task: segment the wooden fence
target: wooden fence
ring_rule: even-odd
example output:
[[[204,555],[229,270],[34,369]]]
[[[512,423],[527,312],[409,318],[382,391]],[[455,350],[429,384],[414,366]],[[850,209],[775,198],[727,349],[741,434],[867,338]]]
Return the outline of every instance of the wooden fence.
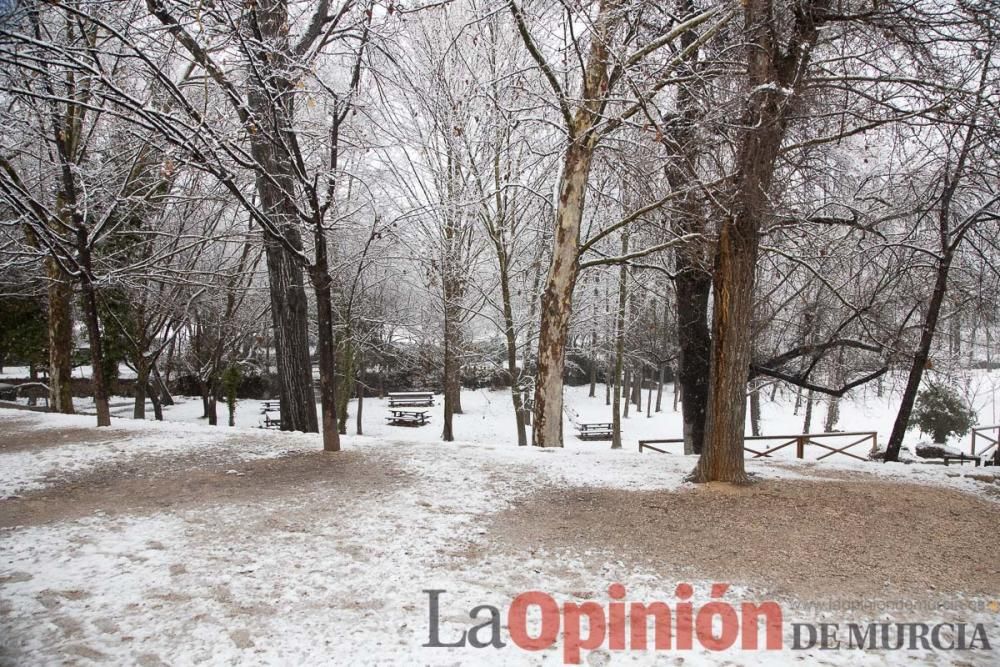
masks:
[[[1000,443],[1000,425],[992,425],[973,428],[971,438],[971,454],[977,457],[977,445],[980,445],[983,440],[986,444],[984,448],[980,450],[978,456],[984,461],[993,456],[1000,464],[1000,448],[997,443]]]
[[[796,458],[804,459],[807,445],[817,447],[828,451],[815,459],[822,460],[837,454],[868,462],[867,456],[860,456],[847,450],[870,441],[870,447],[864,454],[877,448],[877,432],[830,432],[795,435],[749,436],[744,437],[744,442],[763,442],[770,441],[778,443],[768,448],[755,448],[744,445],[745,452],[751,454],[750,458],[770,458],[773,453],[794,445]],[[684,444],[682,439],[639,440],[639,452],[648,449],[661,453],[668,453],[666,449],[661,448],[654,445]],[[848,444],[839,444],[836,439],[852,438]]]

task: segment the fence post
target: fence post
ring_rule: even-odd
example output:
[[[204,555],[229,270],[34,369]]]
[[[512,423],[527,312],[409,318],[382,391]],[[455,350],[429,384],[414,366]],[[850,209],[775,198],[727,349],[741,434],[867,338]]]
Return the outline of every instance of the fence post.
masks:
[[[799,436],[796,440],[796,455],[798,459],[804,459],[804,454],[805,442],[806,438],[805,436]]]

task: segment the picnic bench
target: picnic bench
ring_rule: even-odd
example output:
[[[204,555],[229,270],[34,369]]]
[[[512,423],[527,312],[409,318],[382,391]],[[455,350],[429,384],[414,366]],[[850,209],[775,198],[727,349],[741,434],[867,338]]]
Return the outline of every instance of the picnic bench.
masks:
[[[281,424],[280,413],[280,401],[274,400],[270,400],[262,402],[261,413],[263,420],[262,428],[280,428]]]
[[[964,465],[965,462],[972,462],[976,468],[981,465],[981,460],[979,456],[973,456],[962,453],[954,454],[946,453],[941,457],[945,466],[949,465],[950,460],[959,462],[959,465]]]
[[[612,438],[613,424],[601,422],[599,423],[581,423],[577,424],[578,436],[581,440],[604,440]]]
[[[388,393],[389,403],[389,408],[406,407],[429,407],[434,405],[434,396],[433,392],[396,392],[394,393]]]
[[[426,410],[419,411],[409,410],[390,410],[391,415],[385,418],[391,425],[412,426],[424,426],[429,420]]]

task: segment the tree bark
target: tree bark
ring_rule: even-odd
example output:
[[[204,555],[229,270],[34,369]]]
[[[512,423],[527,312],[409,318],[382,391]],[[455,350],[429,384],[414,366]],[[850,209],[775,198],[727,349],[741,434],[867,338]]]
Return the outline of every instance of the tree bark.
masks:
[[[618,300],[615,324],[615,351],[614,388],[611,393],[613,398],[612,415],[612,449],[622,449],[621,428],[622,411],[621,407],[622,393],[622,381],[625,345],[625,318],[627,299],[627,280],[628,268],[626,264],[622,264],[619,269],[618,294]],[[622,255],[627,254],[629,246],[629,231],[626,227],[622,234]],[[625,407],[627,417],[628,403]]]
[[[146,396],[150,371],[149,366],[137,360],[136,367],[137,378],[135,383],[134,398],[133,419],[144,420],[146,415],[145,406]]]
[[[778,155],[786,130],[788,108],[817,38],[819,25],[824,19],[828,0],[813,0],[797,9],[787,46],[779,44],[772,0],[747,0],[744,4],[749,96],[740,127],[746,128],[739,140],[732,194],[720,234],[713,283],[713,333],[709,398],[706,420],[705,448],[690,479],[697,482],[720,481],[741,484],[750,482],[744,467],[743,441],[745,426],[747,377],[751,359],[752,299],[761,228],[769,209],[768,197]]]
[[[104,375],[104,357],[96,290],[92,277],[90,252],[86,245],[86,231],[81,227],[78,231],[78,250],[83,271],[82,284],[85,320],[87,328],[91,354],[92,382],[97,418],[97,427],[110,426],[110,418],[109,397]]]
[[[288,78],[288,22],[287,3],[282,0],[259,0],[256,4],[257,25],[264,40],[261,62],[270,64],[267,70],[252,74],[248,79],[248,105],[251,119],[250,136],[251,152],[255,162],[256,186],[260,206],[271,222],[271,228],[264,228],[265,246],[279,388],[281,430],[315,432],[318,428],[309,349],[307,303],[301,264],[275,234],[280,234],[288,245],[298,252],[303,248],[297,224],[293,162],[284,135],[294,127],[293,85]]]
[[[336,343],[333,328],[333,318],[331,286],[332,280],[329,275],[326,259],[325,239],[320,239],[322,243],[315,248],[317,260],[310,272],[316,299],[321,406],[323,451],[333,452],[340,451],[341,447],[337,421],[336,361],[335,352]],[[282,396],[282,428],[284,428],[284,400]],[[309,394],[312,394],[312,385],[310,381]]]
[[[73,289],[68,277],[64,275],[57,262],[48,256],[45,260],[45,267],[48,280],[48,329],[49,365],[50,410],[73,415],[72,386],[73,319],[72,312]]]

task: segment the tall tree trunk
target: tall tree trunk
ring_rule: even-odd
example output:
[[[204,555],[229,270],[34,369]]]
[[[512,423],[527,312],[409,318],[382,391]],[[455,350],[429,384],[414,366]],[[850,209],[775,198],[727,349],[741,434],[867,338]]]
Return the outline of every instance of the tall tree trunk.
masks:
[[[750,331],[752,323],[753,291],[761,228],[769,209],[768,197],[778,155],[786,130],[788,112],[818,36],[818,26],[824,21],[829,0],[812,0],[797,8],[788,38],[788,53],[779,42],[772,0],[745,0],[744,5],[748,84],[749,94],[740,127],[745,128],[739,140],[732,189],[719,237],[713,284],[713,316],[711,369],[704,450],[690,479],[697,482],[718,481],[746,484],[749,480],[745,472],[743,444],[745,426],[747,377],[751,359]]]
[[[97,416],[97,426],[110,426],[110,415],[109,398],[104,375],[104,359],[102,337],[100,327],[96,288],[92,280],[90,264],[90,252],[85,246],[85,238],[79,246],[84,272],[82,288],[84,305],[84,318],[87,326],[91,357],[92,377],[92,385]]]
[[[615,355],[614,380],[612,415],[612,449],[622,449],[621,428],[622,410],[621,406],[622,394],[622,379],[624,362],[625,342],[625,317],[627,301],[627,285],[628,269],[626,264],[622,264],[619,269],[618,294],[618,301],[615,322]],[[622,233],[622,255],[627,254],[629,246],[629,231],[627,227]],[[625,417],[627,417],[628,403],[626,400],[625,409]]]
[[[50,410],[73,415],[72,386],[73,319],[72,312],[73,289],[68,277],[64,275],[58,264],[50,256],[44,261],[48,280],[48,329],[49,365]]]
[[[677,259],[679,267],[675,281],[677,326],[679,351],[678,370],[675,383],[682,395],[682,411],[684,450],[686,454],[700,454],[703,449],[710,369],[711,337],[707,321],[712,278],[702,267],[685,258],[687,253],[678,251]]]
[[[317,245],[315,250],[318,261],[313,266],[310,272],[310,277],[313,284],[316,302],[320,384],[320,396],[322,423],[323,451],[333,452],[340,451],[341,447],[337,421],[336,359],[335,354],[336,343],[333,327],[334,323],[331,288],[332,283],[326,262],[325,237],[321,246]],[[310,404],[315,412],[312,384],[310,379]],[[284,428],[284,400],[282,396],[282,428]]]
[[[533,445],[541,447],[562,447],[563,401],[563,377],[565,366],[565,344],[572,311],[572,297],[579,269],[579,237],[587,184],[593,157],[594,142],[592,138],[572,143],[567,151],[559,189],[559,205],[557,209],[552,259],[543,295],[534,404]]]
[[[502,245],[498,243],[497,247],[500,270],[500,279],[507,359],[507,372],[511,390],[511,396],[515,419],[518,443],[519,446],[527,446],[527,433],[525,419],[525,412],[520,385],[521,379],[521,373],[517,365],[517,341],[509,277],[507,254]]]
[[[906,431],[909,427],[909,423],[924,371],[927,366],[940,313],[947,287],[948,276],[952,260],[952,253],[946,250],[938,265],[933,292],[926,312],[919,343],[915,352],[895,421],[886,448],[885,461],[897,461]]]
[[[702,454],[703,448],[710,367],[711,341],[708,320],[708,307],[712,281],[709,271],[708,245],[702,239],[677,247],[675,254],[676,276],[675,281],[675,313],[679,354],[677,373],[675,380],[675,412],[678,385],[682,399],[682,417],[685,454]],[[692,76],[693,82],[678,87],[677,102],[679,117],[668,136],[678,157],[669,161],[665,173],[672,189],[685,192],[680,201],[675,225],[677,233],[705,235],[707,227],[697,188],[698,177],[694,166],[697,162],[699,147],[696,125],[702,113],[695,91],[703,83],[696,75],[698,52],[693,46],[699,37],[694,29],[681,34],[681,47],[689,50],[681,72]],[[677,0],[677,11],[684,16],[692,16],[696,11],[693,0]]]
[[[271,222],[271,227],[264,229],[265,245],[279,387],[281,430],[315,432],[318,428],[309,349],[307,304],[301,260],[295,257],[289,249],[299,252],[303,246],[297,224],[293,162],[283,135],[294,127],[293,85],[290,80],[287,1],[283,0],[257,0],[256,5],[256,26],[263,39],[261,61],[271,64],[267,71],[256,72],[249,77],[247,102],[252,119],[262,127],[250,132],[251,153],[256,163],[256,187],[260,206]]]

